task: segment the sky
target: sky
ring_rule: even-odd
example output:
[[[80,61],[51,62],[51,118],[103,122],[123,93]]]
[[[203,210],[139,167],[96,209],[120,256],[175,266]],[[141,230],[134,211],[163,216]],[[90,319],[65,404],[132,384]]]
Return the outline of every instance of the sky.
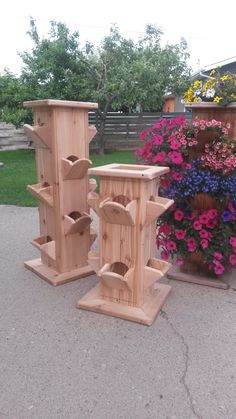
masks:
[[[194,71],[216,62],[236,56],[235,23],[236,0],[226,0],[222,2],[207,0],[199,0],[195,1],[183,0],[147,0],[143,1],[123,0],[91,0],[87,1],[75,0],[58,1],[42,0],[38,1],[30,0],[7,0],[1,5],[0,20],[0,72],[7,68],[14,73],[19,74],[22,62],[17,53],[31,49],[32,45],[29,36],[25,35],[29,27],[29,15],[34,18],[41,36],[47,36],[51,20],[61,21],[67,24],[71,31],[79,30],[81,45],[87,40],[91,41],[97,46],[105,35],[109,33],[109,28],[115,22],[123,36],[138,39],[144,32],[146,25],[152,23],[164,31],[163,43],[177,43],[182,36],[187,40],[191,56],[190,65]]]

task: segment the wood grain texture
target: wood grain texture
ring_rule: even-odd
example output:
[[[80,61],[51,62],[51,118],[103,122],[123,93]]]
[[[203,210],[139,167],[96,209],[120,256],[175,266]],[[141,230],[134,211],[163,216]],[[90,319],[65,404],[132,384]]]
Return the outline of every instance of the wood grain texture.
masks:
[[[82,308],[147,324],[151,324],[169,292],[171,287],[163,285],[159,288],[159,292],[155,291],[154,284],[163,277],[170,265],[154,258],[155,246],[156,218],[174,201],[159,199],[158,195],[159,177],[161,173],[169,171],[165,168],[113,164],[89,170],[91,174],[100,174],[100,193],[90,192],[88,196],[88,202],[100,217],[100,227],[99,234],[100,250],[99,255],[89,254],[89,259],[98,274],[99,286],[84,297],[77,305]],[[155,212],[152,205],[151,210],[147,211],[149,201],[155,206]],[[151,202],[154,196],[157,201]],[[147,212],[149,218],[147,223]]]
[[[44,264],[40,258],[39,259],[31,260],[24,263],[24,266],[31,271],[41,278],[45,280],[50,284],[56,286],[62,285],[75,280],[89,276],[94,274],[93,269],[88,265],[81,268],[75,269],[69,272],[59,273],[55,270]]]
[[[74,277],[73,271],[86,267],[86,272],[88,271],[87,264],[88,253],[91,243],[95,237],[94,233],[90,232],[91,219],[89,215],[89,208],[87,202],[87,195],[89,191],[88,168],[91,164],[89,157],[89,139],[91,135],[91,130],[88,123],[88,109],[94,108],[98,105],[88,103],[47,100],[29,102],[25,105],[34,109],[34,127],[26,127],[32,135],[40,138],[49,147],[41,147],[41,144],[36,142],[36,161],[38,184],[27,187],[39,200],[40,237],[50,238],[50,242],[54,243],[52,252],[52,244],[36,244],[41,252],[41,262],[45,267],[52,268],[59,274],[65,273],[69,277]]]

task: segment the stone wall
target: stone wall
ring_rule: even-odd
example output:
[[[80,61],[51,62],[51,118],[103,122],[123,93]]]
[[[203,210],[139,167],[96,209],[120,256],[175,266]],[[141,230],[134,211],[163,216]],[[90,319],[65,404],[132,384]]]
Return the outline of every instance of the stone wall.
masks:
[[[0,126],[0,150],[13,150],[20,149],[29,148],[30,141],[29,140],[26,136],[24,132],[23,128],[16,129],[14,125],[10,124],[2,123],[1,121]]]

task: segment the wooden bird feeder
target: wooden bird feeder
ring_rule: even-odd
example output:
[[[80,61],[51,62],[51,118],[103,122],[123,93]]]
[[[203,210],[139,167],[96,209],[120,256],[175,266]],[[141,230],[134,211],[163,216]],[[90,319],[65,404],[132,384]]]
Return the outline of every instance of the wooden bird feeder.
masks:
[[[119,164],[112,164],[88,170],[90,175],[100,175],[100,194],[92,191],[88,194],[89,205],[93,208],[100,218],[100,252],[89,251],[88,259],[89,263],[97,273],[100,283],[78,302],[78,307],[84,309],[106,314],[149,325],[152,323],[161,308],[171,289],[169,285],[157,283],[169,269],[170,264],[155,258],[156,220],[169,206],[173,204],[173,200],[158,197],[159,177],[170,170],[166,167],[159,167]]]
[[[89,143],[95,134],[97,129],[88,126],[88,110],[97,108],[97,103],[72,102],[56,100],[41,100],[23,103],[27,107],[32,107],[34,112],[34,126],[26,125],[24,127],[26,133],[34,143],[36,150],[36,159],[38,183],[27,188],[39,201],[39,214],[40,236],[32,240],[32,244],[41,252],[41,258],[25,262],[25,266],[55,286],[95,273],[87,262],[89,249],[96,236],[95,232],[90,229],[91,218],[87,201],[88,192],[96,188],[95,180],[88,178],[88,169],[91,165],[89,158]]]

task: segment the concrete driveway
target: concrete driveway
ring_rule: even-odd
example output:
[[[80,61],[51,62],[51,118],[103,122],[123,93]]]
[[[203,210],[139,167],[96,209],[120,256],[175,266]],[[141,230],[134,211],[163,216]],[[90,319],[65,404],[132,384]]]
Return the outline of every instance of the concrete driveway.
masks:
[[[155,323],[150,327],[77,309],[75,302],[96,284],[96,276],[86,278],[55,288],[24,268],[23,262],[38,255],[37,251],[29,244],[29,240],[38,234],[38,209],[7,206],[0,206],[0,419],[204,419],[236,419],[236,280],[231,278],[229,291],[171,281],[172,291]]]

